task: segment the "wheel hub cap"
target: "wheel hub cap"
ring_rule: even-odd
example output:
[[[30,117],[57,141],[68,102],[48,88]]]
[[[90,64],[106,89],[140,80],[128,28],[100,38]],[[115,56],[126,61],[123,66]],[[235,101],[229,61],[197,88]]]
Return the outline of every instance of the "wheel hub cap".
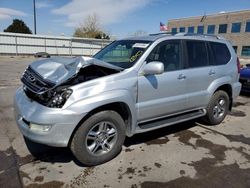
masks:
[[[88,133],[85,142],[85,144],[88,149],[89,152],[94,155],[101,155],[106,153],[110,151],[114,146],[117,140],[117,131],[113,123],[104,121],[99,123],[98,123],[95,125],[93,127]]]
[[[223,99],[219,99],[217,103],[215,105],[213,109],[213,115],[216,119],[220,118],[224,115],[225,111],[225,100]]]

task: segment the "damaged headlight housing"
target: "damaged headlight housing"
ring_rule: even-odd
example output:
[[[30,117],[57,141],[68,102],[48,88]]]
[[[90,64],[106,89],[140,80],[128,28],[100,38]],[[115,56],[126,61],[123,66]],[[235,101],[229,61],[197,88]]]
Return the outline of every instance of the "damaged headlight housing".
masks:
[[[63,106],[67,100],[73,92],[73,90],[71,89],[65,88],[59,91],[59,92],[57,91],[55,95],[54,95],[50,101],[49,107],[55,108],[59,108],[63,107]]]

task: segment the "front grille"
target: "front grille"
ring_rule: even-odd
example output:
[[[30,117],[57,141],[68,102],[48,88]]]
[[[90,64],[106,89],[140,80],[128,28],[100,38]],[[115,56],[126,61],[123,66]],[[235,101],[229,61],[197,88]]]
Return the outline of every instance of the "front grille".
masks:
[[[28,67],[25,71],[21,79],[21,80],[26,87],[33,92],[37,94],[41,94],[45,92],[49,89],[54,87],[55,85],[55,84],[44,79],[30,67]]]

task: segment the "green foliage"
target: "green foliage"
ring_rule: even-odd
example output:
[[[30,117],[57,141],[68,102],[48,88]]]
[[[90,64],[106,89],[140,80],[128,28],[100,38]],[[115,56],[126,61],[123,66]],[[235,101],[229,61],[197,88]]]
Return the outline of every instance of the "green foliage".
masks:
[[[21,20],[17,19],[13,19],[13,20],[12,24],[7,27],[4,31],[5,32],[20,33],[28,34],[32,34],[32,33],[28,26]]]

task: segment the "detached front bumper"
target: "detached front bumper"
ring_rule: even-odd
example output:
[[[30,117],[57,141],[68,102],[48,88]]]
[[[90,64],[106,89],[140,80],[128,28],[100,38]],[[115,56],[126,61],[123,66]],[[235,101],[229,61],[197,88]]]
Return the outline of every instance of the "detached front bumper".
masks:
[[[23,135],[29,139],[35,142],[51,146],[63,147],[67,146],[74,129],[80,121],[84,116],[86,114],[81,114],[65,109],[49,108],[39,104],[39,103],[30,100],[25,94],[22,88],[19,88],[16,93],[14,101],[15,114],[15,118],[18,126]]]

